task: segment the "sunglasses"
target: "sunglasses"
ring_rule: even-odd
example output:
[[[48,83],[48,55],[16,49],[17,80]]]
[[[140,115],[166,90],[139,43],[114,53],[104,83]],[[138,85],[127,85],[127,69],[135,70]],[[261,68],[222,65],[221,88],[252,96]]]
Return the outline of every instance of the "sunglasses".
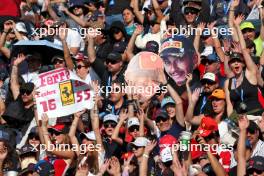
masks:
[[[255,169],[249,169],[247,172],[248,175],[251,175],[255,173],[259,175],[260,175],[264,172],[263,171]]]
[[[139,131],[139,126],[135,126],[137,125],[131,127],[127,130],[130,132],[134,132],[135,130],[138,131]]]
[[[196,14],[197,16],[198,12],[196,10],[192,9],[186,9],[184,13],[185,15],[192,14]]]
[[[34,135],[30,135],[29,134],[28,139],[31,139],[40,140],[39,137],[39,136]]]
[[[27,94],[25,95],[29,95],[33,92],[32,91],[24,89],[20,89],[20,94],[22,95]]]
[[[244,34],[250,32],[254,32],[254,29],[248,28],[246,28],[242,30],[243,35]]]
[[[138,146],[134,146],[133,145],[132,150],[138,150],[139,148],[143,148]]]
[[[110,60],[106,60],[106,64],[108,65],[110,63],[113,65],[119,62],[120,61]]]
[[[216,84],[214,83],[216,82],[208,81],[202,81],[201,83],[202,85],[206,85],[206,84],[211,86],[212,85]]]
[[[106,128],[115,128],[117,124],[115,123],[105,123],[104,126]]]
[[[78,65],[77,64],[77,69],[80,69],[84,67],[85,69],[86,67],[87,66]]]
[[[56,60],[52,63],[55,64],[63,64],[65,62],[61,60]]]
[[[160,123],[161,121],[164,122],[165,122],[170,119],[166,118],[163,118],[159,117],[155,120],[156,123]]]
[[[51,134],[51,135],[55,134],[53,135],[58,136],[62,134],[61,132],[56,131],[52,131]]]

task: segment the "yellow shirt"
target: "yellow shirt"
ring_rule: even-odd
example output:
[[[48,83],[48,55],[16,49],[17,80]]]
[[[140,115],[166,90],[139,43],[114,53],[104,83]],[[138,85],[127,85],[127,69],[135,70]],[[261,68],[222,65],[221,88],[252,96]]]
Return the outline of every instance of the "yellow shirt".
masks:
[[[263,49],[262,44],[263,42],[260,36],[259,37],[254,40],[254,41],[256,48],[256,56],[260,56],[262,52]]]

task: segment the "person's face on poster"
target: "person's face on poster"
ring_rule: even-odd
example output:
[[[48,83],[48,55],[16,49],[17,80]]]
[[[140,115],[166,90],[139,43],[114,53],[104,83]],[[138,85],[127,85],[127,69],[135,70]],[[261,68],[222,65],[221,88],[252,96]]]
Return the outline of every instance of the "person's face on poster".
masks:
[[[193,64],[191,60],[188,56],[184,55],[183,57],[179,57],[170,55],[166,55],[168,56],[163,57],[165,70],[170,77],[175,81],[178,86],[180,86],[184,84],[186,79],[185,77],[188,73],[192,72],[193,66]]]

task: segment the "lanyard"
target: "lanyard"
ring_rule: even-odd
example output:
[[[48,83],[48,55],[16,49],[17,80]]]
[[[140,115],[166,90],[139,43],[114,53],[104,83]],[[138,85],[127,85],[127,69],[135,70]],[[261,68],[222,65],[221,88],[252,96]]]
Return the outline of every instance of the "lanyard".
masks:
[[[225,15],[226,16],[229,10],[231,3],[232,0],[229,2],[228,3],[228,5],[226,4],[227,2],[225,3],[223,3],[224,16]]]
[[[210,16],[212,14],[213,10],[213,0],[210,0]]]
[[[240,95],[237,89],[236,88],[236,78],[233,79],[233,80],[235,88],[236,93],[241,96],[240,97],[240,98],[243,103],[244,99],[243,96],[244,98],[244,92],[242,88],[241,86],[241,88]]]
[[[202,104],[200,109],[200,113],[201,115],[204,107],[205,107],[207,100],[206,96],[203,96],[203,99]]]
[[[115,112],[115,108],[113,104],[112,107],[112,113],[110,114],[118,115],[120,111],[121,108],[116,111],[118,112]]]
[[[107,89],[106,92],[106,97],[108,97],[110,93],[111,88],[110,88],[112,80],[112,78],[111,73],[108,78],[106,89]],[[109,89],[110,89],[110,90],[109,91]]]

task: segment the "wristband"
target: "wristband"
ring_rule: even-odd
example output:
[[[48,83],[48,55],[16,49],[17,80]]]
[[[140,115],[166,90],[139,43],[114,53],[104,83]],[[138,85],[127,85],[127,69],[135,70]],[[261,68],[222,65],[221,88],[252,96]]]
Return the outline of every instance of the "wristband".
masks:
[[[149,155],[145,154],[143,154],[143,157],[148,158],[149,158]]]

